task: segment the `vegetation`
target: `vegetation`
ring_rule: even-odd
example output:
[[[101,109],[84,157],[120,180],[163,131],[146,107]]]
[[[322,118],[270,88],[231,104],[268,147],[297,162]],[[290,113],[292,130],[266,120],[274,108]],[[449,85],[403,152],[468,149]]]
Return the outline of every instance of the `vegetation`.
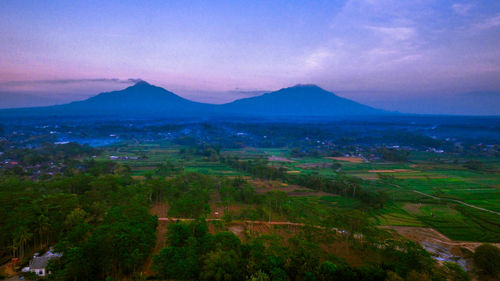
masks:
[[[91,128],[70,129],[83,134],[106,136],[118,131],[132,139],[98,148],[74,143],[50,144],[51,133],[37,138],[12,133],[12,127],[4,128],[4,139],[0,140],[0,257],[2,263],[18,257],[17,270],[26,265],[35,252],[42,253],[50,249],[63,254],[60,259],[50,260],[51,280],[128,280],[132,279],[197,280],[468,280],[471,275],[456,264],[448,262],[438,265],[430,254],[419,245],[387,229],[410,228],[416,232],[410,238],[419,241],[416,233],[423,227],[430,227],[452,239],[465,241],[500,242],[500,202],[497,146],[484,146],[465,139],[458,148],[443,140],[396,131],[372,132],[364,139],[362,131],[347,132],[340,124],[332,134],[332,125],[320,124],[313,126],[297,125],[297,130],[288,124],[244,124],[236,125],[201,123],[186,128],[183,124],[147,125],[147,130],[112,123]],[[482,245],[472,255],[478,272],[485,278],[495,278],[498,252],[494,245]],[[459,258],[468,258],[467,253],[455,249]],[[142,133],[140,141],[134,138]],[[32,273],[25,276],[36,279]]]
[[[304,237],[293,237],[283,241],[282,237],[274,235],[266,235],[253,238],[243,244],[232,232],[221,232],[214,234],[209,234],[206,222],[197,219],[189,224],[180,222],[170,224],[168,231],[168,246],[163,249],[154,258],[153,268],[160,278],[164,279],[185,280],[386,280],[387,276],[409,276],[415,272],[422,274],[437,275],[433,266],[434,262],[423,249],[412,243],[405,243],[390,246],[379,252],[387,258],[383,268],[379,265],[369,265],[359,268],[352,267],[337,258],[322,251],[318,244],[310,238]]]
[[[497,247],[490,244],[483,244],[478,247],[475,251],[473,258],[476,266],[480,271],[482,273],[487,276],[493,277],[497,277],[500,273],[500,249]]]
[[[67,177],[60,177],[39,182],[15,178],[3,178],[0,184],[0,202],[3,207],[0,211],[0,228],[13,230],[0,232],[0,254],[4,257],[9,256],[18,257],[23,261],[29,258],[33,252],[43,250],[56,243],[55,251],[64,253],[62,258],[51,267],[56,280],[94,280],[103,279],[107,276],[118,277],[130,274],[140,268],[150,253],[155,242],[156,217],[150,215],[148,211],[148,197],[150,192],[142,184],[135,182],[127,176],[104,174],[93,175],[88,173]]]

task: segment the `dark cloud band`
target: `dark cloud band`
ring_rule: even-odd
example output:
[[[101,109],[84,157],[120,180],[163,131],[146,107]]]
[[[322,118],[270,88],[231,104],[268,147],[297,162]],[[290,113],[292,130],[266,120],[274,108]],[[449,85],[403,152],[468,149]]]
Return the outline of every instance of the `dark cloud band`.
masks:
[[[17,86],[36,85],[40,84],[53,85],[63,85],[81,83],[112,83],[129,84],[133,84],[142,81],[142,79],[136,78],[125,79],[111,78],[96,78],[92,79],[65,79],[43,80],[29,80],[11,81],[1,82],[0,85],[3,86]]]

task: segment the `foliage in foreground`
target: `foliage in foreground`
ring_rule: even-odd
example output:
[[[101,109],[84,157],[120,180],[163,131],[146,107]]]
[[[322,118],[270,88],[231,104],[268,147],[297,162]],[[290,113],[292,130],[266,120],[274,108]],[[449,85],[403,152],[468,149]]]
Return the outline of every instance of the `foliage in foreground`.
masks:
[[[157,218],[149,214],[149,199],[150,189],[126,176],[97,173],[97,175],[80,174],[69,177],[61,177],[43,181],[35,181],[19,178],[4,178],[0,180],[0,203],[4,206],[0,211],[0,229],[9,229],[13,231],[0,231],[0,257],[18,256],[23,263],[36,251],[43,251],[56,243],[55,251],[63,253],[62,259],[51,261],[51,278],[58,280],[104,280],[108,275],[116,278],[131,274],[141,267],[149,256],[156,240]]]
[[[494,245],[488,244],[483,244],[476,248],[473,258],[475,266],[479,269],[480,273],[481,273],[487,276],[496,277],[500,274],[500,249]]]
[[[413,243],[407,242],[389,245],[384,249],[378,249],[383,262],[370,264],[360,267],[353,267],[334,256],[323,251],[319,245],[306,237],[293,237],[288,239],[275,235],[266,235],[251,239],[245,244],[231,232],[221,232],[214,234],[209,234],[206,222],[202,220],[197,220],[190,223],[178,222],[169,225],[167,236],[168,246],[161,250],[153,259],[153,268],[159,278],[165,280],[295,280],[403,280],[402,276],[408,280],[447,280],[450,276],[456,280],[468,280],[466,274],[459,268],[448,266],[437,268],[435,263],[425,250]]]

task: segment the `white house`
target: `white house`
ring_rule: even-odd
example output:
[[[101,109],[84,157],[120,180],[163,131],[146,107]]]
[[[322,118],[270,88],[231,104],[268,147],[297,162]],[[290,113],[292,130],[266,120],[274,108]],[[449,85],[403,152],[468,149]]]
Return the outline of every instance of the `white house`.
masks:
[[[31,261],[30,259],[29,266],[30,267],[23,268],[22,272],[32,272],[36,274],[41,277],[45,277],[48,273],[46,269],[46,268],[50,259],[59,258],[63,255],[59,253],[54,253],[50,250],[41,256],[39,256],[35,255]]]

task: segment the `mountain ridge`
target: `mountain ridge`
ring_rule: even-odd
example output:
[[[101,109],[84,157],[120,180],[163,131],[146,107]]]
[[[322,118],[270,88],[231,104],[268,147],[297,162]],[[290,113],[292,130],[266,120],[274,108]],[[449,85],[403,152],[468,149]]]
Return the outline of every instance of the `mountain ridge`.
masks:
[[[384,111],[367,106],[348,99],[343,98],[325,90],[316,85],[308,84],[299,84],[294,86],[280,89],[280,90],[264,94],[259,96],[241,99],[222,105],[231,112],[240,112],[246,108],[249,109],[250,113],[260,115],[264,114],[272,116],[292,116],[296,115],[305,116],[327,116],[350,115],[359,115],[380,114]]]
[[[66,104],[41,107],[6,109],[0,110],[1,115],[15,114],[39,116],[44,115],[67,116],[79,116],[83,115],[94,116],[162,117],[183,116],[201,117],[208,116],[224,116],[228,115],[266,117],[328,117],[387,114],[388,112],[370,107],[338,96],[315,85],[309,84],[301,84],[253,97],[240,99],[225,104],[219,105],[197,102],[186,99],[161,87],[154,86],[143,80],[133,85],[121,90],[101,93],[82,101],[76,101]]]

